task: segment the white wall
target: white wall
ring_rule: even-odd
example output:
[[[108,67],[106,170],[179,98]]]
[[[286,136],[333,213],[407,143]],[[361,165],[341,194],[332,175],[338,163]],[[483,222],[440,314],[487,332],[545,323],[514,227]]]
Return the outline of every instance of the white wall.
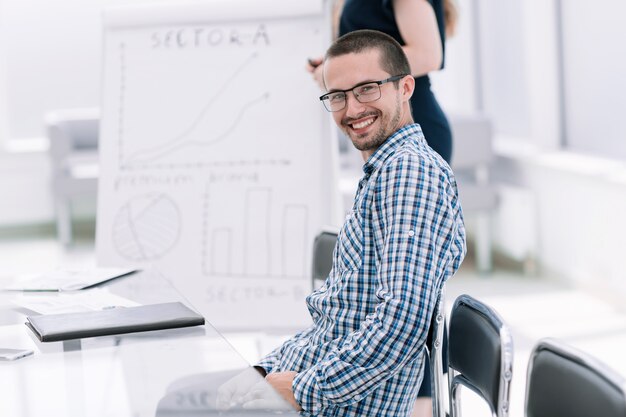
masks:
[[[626,29],[624,25],[624,16],[626,16],[626,1],[598,0],[592,2],[581,0],[562,0],[563,11],[565,80],[566,93],[565,100],[567,135],[567,146],[573,150],[611,157],[626,159],[626,135],[623,122],[626,105],[626,54],[623,52],[626,40]]]
[[[25,153],[0,153],[0,195],[2,195],[2,204],[0,204],[0,227],[4,226],[47,223],[53,220],[53,209],[49,179],[50,166],[47,154],[43,152],[27,152]]]
[[[0,5],[0,38],[4,39],[1,45],[0,90],[3,94],[5,115],[0,119],[8,139],[34,138],[44,136],[43,119],[45,112],[61,108],[98,107],[100,102],[101,36],[101,8],[109,5],[138,3],[146,0],[1,0]]]
[[[621,152],[625,145],[626,127],[622,122],[626,87],[624,79],[626,56],[617,52],[626,31],[617,21],[624,15],[624,3],[609,0],[593,3],[576,0],[562,0],[566,40],[564,53],[566,101],[560,102],[558,35],[556,23],[557,2],[553,0],[529,0],[522,2],[501,2],[497,0],[466,0],[460,2],[461,22],[459,37],[450,42],[447,70],[434,77],[438,95],[447,111],[472,111],[468,97],[472,92],[463,82],[471,82],[476,63],[475,51],[468,55],[471,19],[468,8],[478,7],[479,33],[482,41],[478,65],[482,70],[484,112],[494,120],[497,160],[491,177],[503,190],[499,211],[494,219],[496,247],[516,259],[523,260],[533,256],[539,268],[548,274],[592,288],[623,296],[626,292],[626,275],[623,264],[626,236],[626,165]],[[605,158],[571,152],[597,149],[604,142]],[[561,147],[564,140],[573,150]],[[565,130],[560,119],[566,116]],[[599,16],[609,19],[600,22]]]
[[[1,0],[0,5],[0,148],[0,193],[3,197],[3,202],[0,206],[0,226],[23,225],[53,222],[54,211],[50,188],[50,169],[43,121],[44,112],[52,109],[70,107],[98,107],[100,82],[100,29],[98,1],[56,0],[51,2],[42,0]]]
[[[565,152],[543,153],[538,152],[529,154],[511,153],[499,157],[494,174],[499,180],[525,189],[532,197],[534,205],[531,209],[535,220],[536,248],[532,248],[537,254],[539,263],[545,272],[598,291],[603,290],[608,293],[626,294],[626,273],[624,267],[624,252],[626,245],[626,164],[618,162]],[[517,219],[511,215],[514,210],[509,209],[509,213],[503,213],[510,223],[499,232],[506,234],[507,230],[515,230]]]
[[[8,129],[9,137],[13,139],[38,137],[43,136],[43,115],[47,111],[59,108],[97,106],[99,101],[100,75],[100,34],[99,11],[92,2],[61,0],[50,1],[38,0],[5,0],[2,7],[3,19],[0,33],[6,40],[2,54],[5,61],[5,86]]]
[[[430,74],[433,89],[444,111],[460,114],[474,113],[477,93],[475,80],[477,76],[476,51],[474,47],[473,40],[471,13],[472,0],[457,0],[460,16],[455,35],[447,40],[446,45],[445,68],[441,71]]]

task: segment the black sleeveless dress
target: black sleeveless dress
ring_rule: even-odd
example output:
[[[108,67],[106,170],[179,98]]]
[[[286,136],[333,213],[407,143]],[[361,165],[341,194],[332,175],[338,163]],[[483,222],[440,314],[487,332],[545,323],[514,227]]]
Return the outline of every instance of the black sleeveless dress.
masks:
[[[411,100],[413,118],[416,123],[420,124],[426,140],[431,147],[449,163],[451,162],[452,152],[452,134],[446,117],[432,91],[429,77],[426,75],[416,78],[415,90]],[[398,29],[394,15],[392,0],[345,0],[340,20],[339,35],[361,29],[373,29],[386,33],[398,41],[401,45],[405,44]],[[445,45],[445,33],[443,11],[443,2],[439,0],[428,0],[434,9],[438,24],[442,45]]]

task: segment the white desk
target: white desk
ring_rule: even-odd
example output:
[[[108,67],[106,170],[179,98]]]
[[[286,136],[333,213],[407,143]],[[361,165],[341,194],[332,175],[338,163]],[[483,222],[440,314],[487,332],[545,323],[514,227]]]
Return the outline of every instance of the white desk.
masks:
[[[74,417],[109,416],[114,417],[229,415],[274,415],[267,412],[242,411],[222,412],[212,411],[217,387],[234,374],[247,368],[248,364],[210,324],[194,327],[83,339],[61,342],[41,343],[24,324],[25,316],[33,313],[12,304],[13,293],[0,293],[0,346],[34,349],[34,356],[8,362],[0,362],[0,416],[13,417]],[[155,272],[143,272],[113,281],[104,286],[114,293],[144,304],[171,301],[184,301],[172,287]]]

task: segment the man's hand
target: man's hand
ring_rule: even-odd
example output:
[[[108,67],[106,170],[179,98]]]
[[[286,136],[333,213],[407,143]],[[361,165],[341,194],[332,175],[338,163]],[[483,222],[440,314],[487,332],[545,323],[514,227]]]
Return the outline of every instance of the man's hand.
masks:
[[[302,410],[301,406],[297,403],[292,390],[292,384],[297,373],[290,371],[288,372],[278,372],[268,374],[264,381],[260,382],[250,389],[249,393],[243,398],[243,407],[247,409],[266,409],[283,410],[291,408],[298,410]]]
[[[278,372],[267,375],[266,380],[294,409],[298,410],[302,410],[301,406],[297,402],[294,395],[292,387],[293,381],[297,373],[292,371],[285,372]]]
[[[223,410],[242,405],[244,402],[244,396],[250,392],[251,388],[255,386],[259,381],[265,383],[263,378],[256,369],[251,367],[246,369],[227,381],[218,388],[217,393],[216,405],[218,409]]]

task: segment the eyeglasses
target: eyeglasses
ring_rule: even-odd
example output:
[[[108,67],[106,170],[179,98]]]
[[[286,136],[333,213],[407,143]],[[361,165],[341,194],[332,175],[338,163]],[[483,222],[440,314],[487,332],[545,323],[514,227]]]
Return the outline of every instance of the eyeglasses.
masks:
[[[347,99],[347,92],[351,91],[356,99],[361,103],[366,103],[378,100],[381,96],[380,86],[386,83],[396,81],[404,78],[407,74],[393,76],[384,80],[365,82],[347,90],[341,90],[330,92],[319,97],[327,111],[332,112],[340,111],[346,107]]]

